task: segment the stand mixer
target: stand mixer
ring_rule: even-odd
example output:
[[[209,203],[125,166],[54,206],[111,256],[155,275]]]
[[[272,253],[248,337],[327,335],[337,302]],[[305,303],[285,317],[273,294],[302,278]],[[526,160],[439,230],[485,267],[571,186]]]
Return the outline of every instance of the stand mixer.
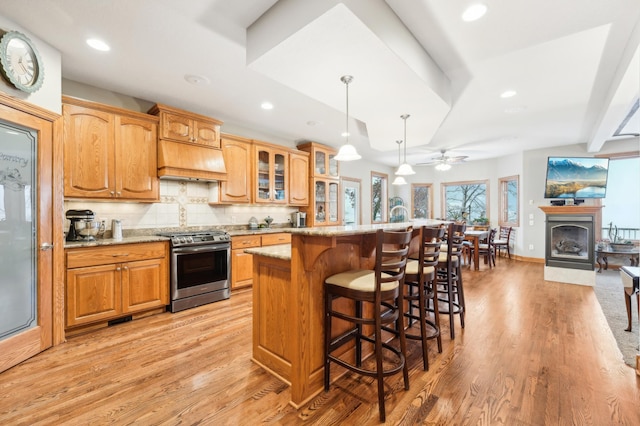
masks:
[[[90,210],[68,210],[66,213],[66,218],[70,220],[69,230],[66,237],[66,241],[90,241],[95,240],[95,235],[97,235],[100,230],[100,223],[94,220],[96,215]]]

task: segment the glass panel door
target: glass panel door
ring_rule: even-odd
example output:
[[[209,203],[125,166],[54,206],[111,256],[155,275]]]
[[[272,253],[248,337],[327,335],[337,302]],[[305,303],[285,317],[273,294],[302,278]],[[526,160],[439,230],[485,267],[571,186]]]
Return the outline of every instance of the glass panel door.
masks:
[[[286,155],[276,153],[274,156],[274,180],[275,200],[283,201],[288,199],[286,192],[286,188],[285,184],[286,178],[285,171]]]
[[[323,181],[317,181],[315,184],[315,222],[319,224],[325,224],[326,220],[326,206],[325,208],[326,200],[326,183]]]
[[[258,200],[268,200],[270,195],[270,156],[268,151],[262,150],[258,150],[258,156],[257,191]]]
[[[329,185],[328,202],[329,218],[329,222],[338,223],[338,182],[330,182]]]
[[[36,219],[37,215],[35,198],[36,184],[36,172],[37,132],[0,121],[0,271],[0,290],[2,294],[0,300],[0,341],[38,326],[38,308]]]

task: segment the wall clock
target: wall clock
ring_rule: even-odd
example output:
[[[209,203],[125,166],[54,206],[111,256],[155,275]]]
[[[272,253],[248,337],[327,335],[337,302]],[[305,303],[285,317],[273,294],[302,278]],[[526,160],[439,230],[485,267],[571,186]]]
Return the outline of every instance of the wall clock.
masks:
[[[42,86],[44,78],[44,70],[41,58],[37,50],[29,38],[20,32],[14,31],[9,31],[4,34],[0,40],[0,72],[6,80],[18,89],[28,93],[32,93],[38,90]]]

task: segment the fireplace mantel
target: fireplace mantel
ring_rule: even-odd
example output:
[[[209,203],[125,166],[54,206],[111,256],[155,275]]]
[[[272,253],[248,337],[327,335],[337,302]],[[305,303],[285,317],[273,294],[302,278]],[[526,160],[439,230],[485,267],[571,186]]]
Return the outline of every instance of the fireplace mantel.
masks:
[[[545,214],[592,214],[596,215],[601,213],[603,206],[568,206],[538,206]]]

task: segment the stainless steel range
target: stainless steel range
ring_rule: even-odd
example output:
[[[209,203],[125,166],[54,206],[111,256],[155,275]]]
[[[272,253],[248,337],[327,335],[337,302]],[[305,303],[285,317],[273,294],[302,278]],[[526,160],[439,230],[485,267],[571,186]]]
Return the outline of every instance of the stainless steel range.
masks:
[[[213,231],[164,233],[158,234],[171,238],[170,285],[170,294],[171,298],[170,307],[171,312],[176,312],[202,305],[230,298],[230,237],[227,232],[218,230]]]

